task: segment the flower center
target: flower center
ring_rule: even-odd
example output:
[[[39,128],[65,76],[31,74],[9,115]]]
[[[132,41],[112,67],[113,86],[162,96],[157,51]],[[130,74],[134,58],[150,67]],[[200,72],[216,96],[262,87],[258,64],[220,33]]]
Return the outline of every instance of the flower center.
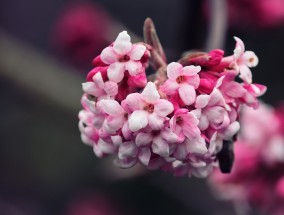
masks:
[[[185,78],[184,76],[179,76],[176,78],[176,82],[180,84],[180,83],[184,82]]]
[[[124,113],[124,118],[128,119],[126,118],[128,118],[128,113]]]
[[[154,111],[154,105],[152,104],[147,104],[144,108],[144,110],[150,113],[153,113]]]
[[[127,55],[122,56],[120,59],[119,57],[119,62],[126,62],[130,60],[130,57]]]
[[[249,58],[249,62],[252,63],[254,62],[254,58],[250,57],[252,58]]]
[[[181,124],[183,120],[182,117],[178,116],[180,117],[176,117],[176,122],[177,124]]]
[[[97,100],[98,99],[94,96],[89,94],[87,96],[88,100],[96,102]]]

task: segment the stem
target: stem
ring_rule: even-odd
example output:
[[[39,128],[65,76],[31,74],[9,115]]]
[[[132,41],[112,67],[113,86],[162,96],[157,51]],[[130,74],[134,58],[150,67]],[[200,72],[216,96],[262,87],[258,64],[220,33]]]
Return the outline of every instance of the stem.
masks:
[[[225,37],[227,29],[227,5],[226,0],[209,0],[210,14],[210,20],[208,30],[208,34],[206,42],[205,50],[208,51],[217,48],[223,49],[224,45]]]

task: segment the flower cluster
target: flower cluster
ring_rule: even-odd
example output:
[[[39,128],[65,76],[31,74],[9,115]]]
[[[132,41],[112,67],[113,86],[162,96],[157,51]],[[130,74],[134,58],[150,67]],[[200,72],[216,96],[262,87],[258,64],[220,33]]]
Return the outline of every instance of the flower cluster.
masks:
[[[258,62],[256,55],[250,51],[246,51],[243,42],[236,37],[236,47],[232,56],[224,57],[223,50],[214,50],[208,53],[194,53],[183,58],[178,62],[173,62],[167,65],[164,74],[165,78],[158,77],[152,82],[148,82],[145,71],[149,63],[157,52],[153,46],[143,43],[132,44],[126,31],[122,31],[118,36],[114,43],[104,49],[100,55],[93,60],[95,68],[87,75],[87,83],[83,83],[83,89],[85,93],[82,98],[82,104],[84,108],[79,114],[79,126],[83,142],[93,147],[95,153],[99,158],[108,155],[116,155],[115,164],[122,168],[130,168],[138,162],[150,169],[161,169],[172,172],[176,175],[194,175],[198,177],[205,177],[211,172],[213,167],[217,165],[216,155],[222,148],[223,140],[230,140],[236,135],[240,128],[238,120],[239,110],[243,104],[256,108],[258,104],[257,97],[263,94],[266,89],[263,85],[253,84],[250,68],[256,66]],[[234,81],[239,76],[241,83]]]
[[[215,170],[210,179],[210,183],[212,187],[221,198],[234,201],[238,207],[246,205],[252,206],[268,214],[279,215],[284,213],[284,132],[283,128],[284,118],[284,114],[283,110],[274,109],[262,103],[260,108],[254,112],[248,108],[244,108],[241,119],[243,125],[239,140],[235,144],[235,149],[236,159],[231,174],[227,175],[222,174]]]

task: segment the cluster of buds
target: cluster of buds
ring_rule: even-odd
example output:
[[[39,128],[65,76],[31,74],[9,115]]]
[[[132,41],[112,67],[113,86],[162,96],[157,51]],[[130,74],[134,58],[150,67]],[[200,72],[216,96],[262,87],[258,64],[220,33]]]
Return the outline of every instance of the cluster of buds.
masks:
[[[236,157],[234,166],[230,175],[225,175],[216,170],[210,177],[210,183],[216,194],[222,199],[233,201],[240,211],[249,210],[251,206],[267,214],[280,215],[284,214],[284,126],[284,113],[283,108],[274,109],[262,103],[259,109],[255,111],[248,108],[243,109],[240,120],[243,125],[238,140],[235,144],[235,151]]]
[[[263,94],[266,90],[265,86],[252,83],[252,77],[250,67],[256,66],[258,62],[256,55],[250,51],[246,51],[243,42],[236,37],[236,47],[232,56],[224,57],[224,52],[218,49],[207,53],[191,53],[178,61],[167,64],[165,56],[156,34],[154,26],[150,19],[147,19],[144,26],[145,43],[132,44],[130,37],[125,30],[119,34],[113,44],[106,48],[102,52],[93,62],[96,67],[87,75],[87,82],[82,84],[85,93],[82,98],[83,109],[79,114],[79,126],[83,142],[93,147],[95,153],[99,158],[108,155],[117,155],[113,163],[122,168],[128,168],[139,163],[150,169],[161,169],[172,172],[176,175],[194,175],[198,177],[206,177],[219,162],[222,172],[229,172],[232,164],[232,151],[231,143],[241,127],[238,121],[240,107],[244,104],[256,108],[258,104],[257,97]],[[147,79],[145,71],[149,64],[158,72],[153,76]],[[238,76],[242,80],[241,84],[235,81]]]

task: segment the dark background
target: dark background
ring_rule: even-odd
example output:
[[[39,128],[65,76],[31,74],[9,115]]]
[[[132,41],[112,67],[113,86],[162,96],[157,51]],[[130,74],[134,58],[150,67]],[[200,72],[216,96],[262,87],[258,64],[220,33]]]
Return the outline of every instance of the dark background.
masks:
[[[74,107],[68,110],[62,105],[58,105],[26,85],[22,85],[4,72],[7,67],[2,67],[0,62],[0,189],[0,215],[28,214],[37,215],[54,214],[66,214],[72,202],[78,199],[91,198],[95,203],[97,199],[106,199],[108,208],[111,203],[122,214],[174,214],[178,215],[189,214],[208,214],[217,215],[234,214],[233,207],[229,204],[215,200],[204,180],[193,178],[176,178],[167,173],[143,171],[131,177],[126,177],[127,170],[121,170],[119,178],[116,173],[112,173],[113,169],[110,160],[100,160],[95,157],[92,150],[81,142],[77,125],[78,121],[77,115],[80,108],[80,98],[74,101]],[[95,1],[103,6],[113,19],[122,24],[142,38],[142,28],[145,17],[151,17],[154,21],[161,41],[164,46],[170,61],[178,59],[181,52],[191,49],[202,49],[207,31],[207,24],[202,14],[202,7],[200,1],[179,0],[175,1],[165,0],[126,0],[122,1],[106,0]],[[61,12],[70,1],[64,0],[24,0],[0,0],[0,28],[15,40],[26,45],[41,55],[47,56],[66,68],[72,68],[70,74],[79,78],[73,87],[77,89],[79,96],[81,83],[86,73],[78,72],[83,69],[75,67],[59,56],[51,45],[51,39],[53,28]],[[233,35],[242,38],[246,45],[247,50],[252,50],[258,55],[260,62],[257,68],[253,69],[254,81],[268,86],[268,92],[261,98],[267,103],[275,105],[283,99],[283,75],[284,25],[267,29],[251,28],[229,29],[226,38],[226,55],[231,54],[234,47]],[[17,77],[29,76],[29,72],[22,67]],[[17,69],[18,62],[16,59],[13,63]],[[67,87],[63,80],[61,88]],[[47,81],[39,78],[38,83]],[[43,72],[36,67],[37,73]],[[91,68],[91,64],[83,68]],[[2,53],[9,51],[1,49]],[[62,100],[64,104],[64,94]]]

